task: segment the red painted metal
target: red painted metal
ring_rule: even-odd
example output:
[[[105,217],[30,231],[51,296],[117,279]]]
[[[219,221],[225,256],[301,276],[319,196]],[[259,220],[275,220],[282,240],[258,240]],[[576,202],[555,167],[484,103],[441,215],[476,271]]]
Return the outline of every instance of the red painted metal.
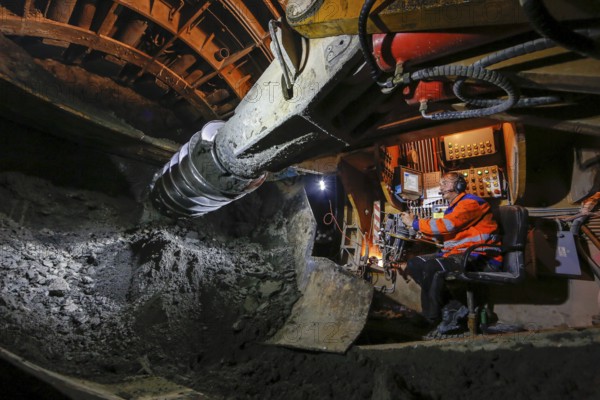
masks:
[[[425,33],[419,32],[416,33],[411,32],[407,33],[383,34],[373,34],[373,52],[378,64],[383,71],[393,71],[398,63],[409,63],[412,65],[423,63],[459,51],[468,49],[486,43],[498,38],[486,33],[436,33],[429,32]]]
[[[445,89],[444,83],[437,81],[433,81],[429,82],[425,81],[419,81],[414,91],[413,96],[409,98],[411,88],[407,87],[405,88],[406,102],[410,105],[415,105],[419,104],[423,101],[439,101],[455,97],[451,93],[451,91]]]

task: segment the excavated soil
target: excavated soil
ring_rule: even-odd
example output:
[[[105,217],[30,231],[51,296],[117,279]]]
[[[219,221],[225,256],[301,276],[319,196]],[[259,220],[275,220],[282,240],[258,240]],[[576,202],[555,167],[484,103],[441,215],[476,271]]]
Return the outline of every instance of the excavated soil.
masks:
[[[416,344],[397,349],[370,351],[353,348],[346,355],[322,354],[262,345],[284,322],[298,296],[293,248],[286,235],[290,221],[282,211],[282,199],[271,183],[234,204],[198,220],[181,222],[163,219],[139,202],[141,190],[129,196],[124,188],[146,187],[149,177],[122,160],[117,164],[79,148],[72,152],[62,141],[56,148],[66,149],[63,157],[37,157],[37,166],[4,158],[0,180],[0,346],[30,361],[57,372],[105,383],[118,382],[130,376],[161,376],[217,399],[457,399],[471,398],[506,399],[597,399],[600,383],[596,367],[600,349],[597,335],[579,345],[559,347],[552,339],[534,346],[525,340],[509,349],[476,347],[460,351]],[[61,399],[61,395],[12,378],[11,368],[0,362],[1,385],[10,398]],[[28,150],[39,156],[46,145],[36,147],[28,143]]]
[[[234,236],[244,225],[229,229],[229,224],[218,224],[217,216],[203,223],[139,222],[144,210],[131,200],[112,198],[101,193],[57,187],[45,180],[13,172],[0,174],[0,212],[1,271],[0,307],[2,318],[1,343],[27,359],[71,375],[104,378],[112,375],[116,377],[141,373],[169,375],[188,374],[204,365],[229,363],[249,343],[261,342],[281,326],[297,296],[295,270],[288,248],[282,246],[266,247],[257,242]],[[263,234],[255,229],[254,236]]]

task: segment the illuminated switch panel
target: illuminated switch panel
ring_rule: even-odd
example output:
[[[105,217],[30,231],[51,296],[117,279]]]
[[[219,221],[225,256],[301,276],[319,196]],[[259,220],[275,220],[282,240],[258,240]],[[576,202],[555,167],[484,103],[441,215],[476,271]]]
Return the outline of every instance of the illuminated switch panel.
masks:
[[[446,159],[449,160],[455,160],[494,154],[496,150],[494,142],[493,128],[489,127],[479,129],[446,136],[444,138],[444,144]]]
[[[503,197],[502,193],[501,178],[498,167],[496,166],[490,166],[486,167],[480,167],[454,171],[463,175],[467,183],[467,188],[466,192],[476,195],[483,198],[487,197],[490,198],[499,198]]]

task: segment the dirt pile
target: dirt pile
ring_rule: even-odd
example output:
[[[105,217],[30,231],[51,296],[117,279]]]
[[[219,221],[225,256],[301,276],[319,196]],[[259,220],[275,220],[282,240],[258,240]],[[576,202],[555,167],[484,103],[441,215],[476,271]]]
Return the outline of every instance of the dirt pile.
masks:
[[[243,238],[226,237],[226,232],[210,223],[164,224],[154,222],[138,225],[140,207],[124,199],[118,201],[100,193],[56,187],[46,181],[16,173],[5,173],[0,176],[0,241],[2,248],[0,255],[0,320],[2,327],[0,338],[2,345],[33,361],[62,372],[89,377],[117,377],[139,373],[154,373],[183,376],[198,368],[235,358],[247,343],[261,341],[273,333],[283,322],[297,296],[294,265],[290,263],[289,249],[277,245],[267,248]]]

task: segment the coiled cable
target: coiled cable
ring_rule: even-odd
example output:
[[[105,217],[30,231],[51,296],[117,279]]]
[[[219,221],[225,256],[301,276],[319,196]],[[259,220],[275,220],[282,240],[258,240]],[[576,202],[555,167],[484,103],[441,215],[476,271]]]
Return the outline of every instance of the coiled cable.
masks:
[[[479,80],[502,89],[506,93],[507,98],[497,103],[481,109],[461,111],[448,111],[432,114],[426,114],[426,107],[421,107],[421,113],[424,118],[435,120],[474,118],[482,117],[506,111],[515,105],[519,98],[519,93],[512,83],[505,76],[498,72],[472,66],[467,67],[458,65],[444,65],[423,69],[410,74],[410,80],[416,81],[421,80],[435,78],[455,76],[461,78]]]
[[[513,58],[554,47],[557,45],[553,40],[545,38],[540,38],[504,49],[487,56],[472,64],[472,67],[479,68],[485,68]],[[453,86],[453,91],[456,97],[468,104],[479,107],[490,107],[501,104],[502,100],[496,99],[480,99],[467,97],[464,92],[465,79],[458,79]],[[513,107],[531,107],[559,102],[562,99],[558,96],[540,96],[529,98],[520,97]]]

